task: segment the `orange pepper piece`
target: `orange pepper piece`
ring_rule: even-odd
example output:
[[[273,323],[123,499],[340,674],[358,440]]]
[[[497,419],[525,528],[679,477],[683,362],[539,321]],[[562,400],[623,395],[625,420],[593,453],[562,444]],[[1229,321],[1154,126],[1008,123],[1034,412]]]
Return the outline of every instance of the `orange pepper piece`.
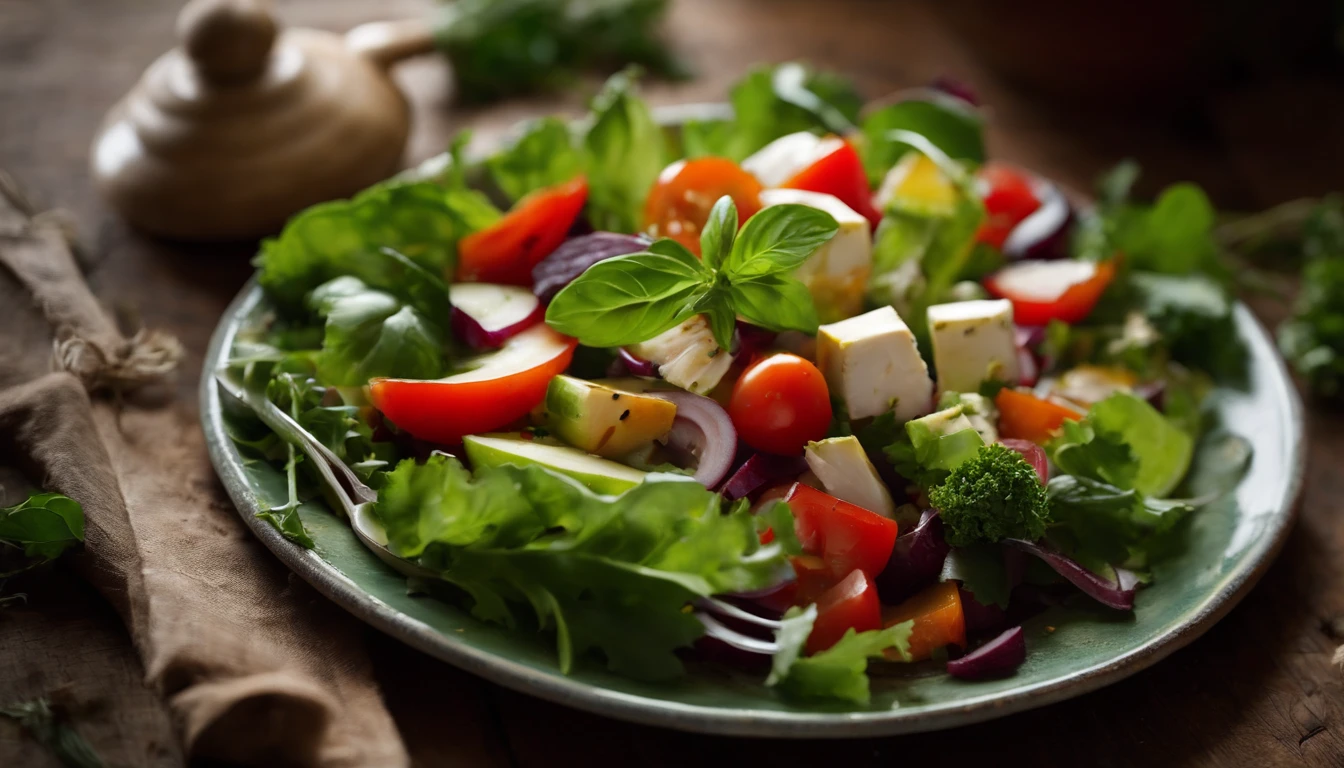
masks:
[[[1080,420],[1084,415],[1068,407],[1036,396],[1028,392],[1006,388],[1000,391],[994,400],[999,412],[999,431],[1001,437],[1028,440],[1039,444],[1047,442],[1066,420]]]
[[[928,660],[936,649],[953,644],[966,648],[966,636],[964,615],[957,584],[953,582],[943,582],[925,589],[897,606],[886,608],[883,612],[883,626],[887,627],[907,621],[914,621],[909,641],[910,661]],[[893,650],[887,650],[886,655],[889,659],[898,661],[902,660],[899,654]]]

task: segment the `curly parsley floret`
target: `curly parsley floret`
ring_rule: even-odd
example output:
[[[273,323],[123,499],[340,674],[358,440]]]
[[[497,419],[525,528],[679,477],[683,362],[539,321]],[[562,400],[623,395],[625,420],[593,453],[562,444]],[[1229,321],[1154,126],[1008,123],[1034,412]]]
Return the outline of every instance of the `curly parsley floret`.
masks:
[[[952,472],[945,482],[927,492],[931,503],[941,513],[947,543],[958,547],[978,543],[993,543],[1009,537],[1037,541],[1044,533],[1048,517],[1048,504],[1046,492],[1032,466],[1017,452],[998,444],[983,446],[975,456],[965,461]]]

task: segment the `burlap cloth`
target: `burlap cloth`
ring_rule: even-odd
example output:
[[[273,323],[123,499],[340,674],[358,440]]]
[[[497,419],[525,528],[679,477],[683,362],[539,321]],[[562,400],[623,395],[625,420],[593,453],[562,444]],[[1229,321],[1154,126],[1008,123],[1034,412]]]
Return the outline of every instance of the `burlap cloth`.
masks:
[[[143,662],[148,683],[165,697],[178,723],[187,755],[246,765],[401,766],[409,761],[394,724],[382,702],[356,621],[300,584],[250,535],[220,489],[209,463],[194,406],[153,399],[182,352],[173,338],[144,330],[126,339],[87,289],[58,218],[33,212],[0,173],[0,462],[20,470],[34,484],[81,502],[87,518],[86,547],[71,562],[120,612]]]

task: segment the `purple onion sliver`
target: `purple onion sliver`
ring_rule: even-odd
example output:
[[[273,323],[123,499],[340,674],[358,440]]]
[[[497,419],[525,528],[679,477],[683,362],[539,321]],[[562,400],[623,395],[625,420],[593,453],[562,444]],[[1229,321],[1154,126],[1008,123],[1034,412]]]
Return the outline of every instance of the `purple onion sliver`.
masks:
[[[1015,341],[1017,346],[1023,348],[1034,351],[1038,347],[1045,341],[1046,335],[1046,326],[1038,325],[1017,325],[1015,328]]]
[[[962,100],[973,106],[980,106],[980,101],[976,92],[971,86],[963,81],[947,76],[939,76],[930,84],[932,88]]]
[[[1119,583],[1105,578],[1087,569],[1072,559],[1048,546],[1018,539],[1005,539],[1004,544],[1040,558],[1059,574],[1100,603],[1117,610],[1132,611],[1136,585],[1132,582],[1125,586],[1126,579],[1120,578]]]
[[[716,402],[710,398],[681,391],[650,391],[647,395],[670,401],[677,406],[677,413],[667,439],[668,448],[676,454],[697,460],[694,479],[709,488],[717,486],[731,469],[738,443],[737,432],[726,411]]]
[[[894,604],[901,602],[938,579],[950,548],[943,537],[943,525],[937,513],[932,510],[925,510],[915,528],[897,538],[887,565],[875,580],[883,603]]]
[[[1160,411],[1164,411],[1166,388],[1166,384],[1165,380],[1160,380],[1156,381],[1143,383],[1135,387],[1134,395],[1143,399]]]
[[[792,480],[807,470],[806,460],[801,456],[790,456],[756,453],[748,458],[724,483],[720,491],[727,500],[732,501],[743,498],[768,487]]]
[[[652,242],[643,236],[604,232],[596,232],[568,239],[532,269],[533,293],[544,301],[548,301],[563,288],[594,264],[605,259],[645,250]]]
[[[1002,627],[1007,622],[1007,612],[996,604],[985,604],[980,602],[975,598],[973,593],[959,586],[960,597],[966,629],[969,634],[978,634],[993,631]]]
[[[735,331],[736,339],[735,354],[747,359],[759,352],[767,350],[774,344],[777,333],[738,320],[736,324]]]
[[[1033,192],[1041,203],[1038,208],[1014,227],[1005,240],[1002,247],[1003,254],[1010,261],[1029,259],[1057,259],[1067,257],[1073,213],[1068,201],[1055,185],[1039,177],[1034,177],[1032,185]]]
[[[1020,625],[1005,631],[989,642],[960,658],[948,662],[947,671],[951,676],[963,679],[978,679],[991,676],[1006,674],[1018,668],[1026,659],[1025,633]]]
[[[659,377],[658,365],[638,357],[622,347],[618,349],[618,358],[631,375],[653,378]]]

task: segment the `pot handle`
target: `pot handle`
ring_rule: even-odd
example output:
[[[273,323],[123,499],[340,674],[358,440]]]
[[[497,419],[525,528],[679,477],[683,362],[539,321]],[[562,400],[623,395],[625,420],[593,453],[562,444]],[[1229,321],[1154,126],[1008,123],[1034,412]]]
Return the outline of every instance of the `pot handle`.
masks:
[[[363,56],[385,69],[405,59],[432,52],[435,48],[433,32],[427,19],[419,18],[366,23],[351,30],[345,36],[346,48],[353,53]]]

